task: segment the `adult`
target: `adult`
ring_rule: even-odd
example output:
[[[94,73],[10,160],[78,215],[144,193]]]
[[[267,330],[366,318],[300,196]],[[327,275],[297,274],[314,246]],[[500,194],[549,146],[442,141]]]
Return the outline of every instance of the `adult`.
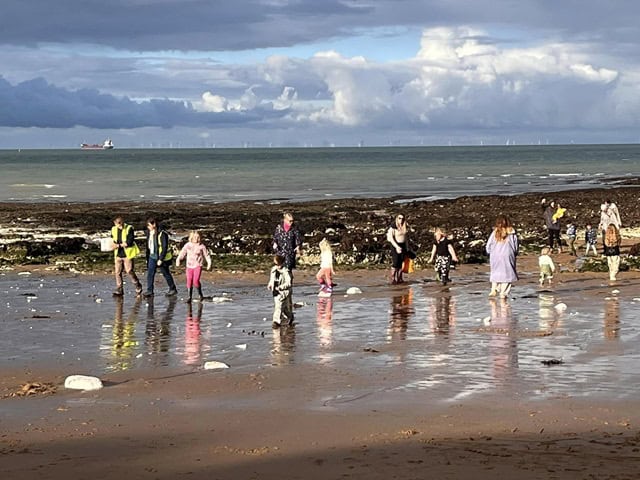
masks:
[[[151,298],[154,294],[154,283],[156,271],[160,270],[166,281],[169,289],[165,296],[173,297],[178,294],[175,282],[171,274],[170,269],[173,255],[169,243],[169,234],[163,229],[159,228],[157,221],[153,218],[147,219],[147,247],[146,251],[147,267],[147,290],[143,296]]]
[[[403,283],[403,265],[405,257],[408,255],[408,225],[405,216],[402,214],[398,214],[387,232],[387,239],[392,246],[392,263],[391,284],[398,284]]]
[[[548,234],[548,244],[550,249],[553,250],[555,244],[557,243],[558,251],[561,252],[561,247],[560,230],[561,232],[560,218],[556,215],[558,208],[555,201],[551,200],[544,211],[544,219]]]
[[[121,297],[124,293],[123,286],[123,271],[127,273],[131,278],[136,289],[136,295],[142,294],[142,286],[135,272],[134,265],[134,259],[140,252],[140,251],[134,240],[134,227],[125,223],[122,217],[118,216],[113,221],[114,225],[111,229],[111,236],[114,246],[114,257],[116,288],[112,295]]]
[[[507,217],[503,215],[499,215],[496,220],[494,228],[487,242],[486,250],[490,258],[490,274],[491,290],[489,294],[490,297],[500,296],[500,298],[507,298],[512,286],[512,283],[518,280],[518,275],[516,269],[516,258],[518,254],[519,244],[517,235],[511,223]]]
[[[621,220],[619,212],[617,205],[608,199],[607,198],[601,206],[600,222],[598,228],[602,234],[602,238],[603,246],[605,242],[606,231],[609,225],[614,225],[619,231],[621,227]]]
[[[273,249],[275,254],[284,257],[284,265],[291,273],[293,278],[293,271],[296,267],[296,256],[301,255],[302,243],[302,235],[298,229],[294,224],[294,218],[291,213],[285,212],[281,223],[277,225],[273,237]]]

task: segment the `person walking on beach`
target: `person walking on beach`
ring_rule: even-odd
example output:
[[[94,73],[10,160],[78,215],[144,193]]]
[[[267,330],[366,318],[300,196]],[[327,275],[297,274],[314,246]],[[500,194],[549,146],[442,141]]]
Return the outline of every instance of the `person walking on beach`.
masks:
[[[560,218],[564,213],[564,209],[560,209],[560,207],[556,205],[556,202],[552,200],[549,203],[544,212],[544,219],[548,234],[548,241],[549,247],[552,251],[556,242],[557,244],[559,253],[561,253],[561,247],[560,230],[561,232]]]
[[[591,249],[593,250],[594,255],[597,255],[597,247],[596,249],[597,241],[597,230],[593,229],[591,224],[589,222],[585,228],[585,255],[588,256]]]
[[[620,249],[621,237],[618,228],[613,224],[609,224],[606,230],[603,253],[606,257],[609,271],[609,281],[616,281],[617,274],[619,270],[620,262]]]
[[[387,233],[387,239],[392,246],[392,265],[391,284],[399,284],[404,282],[402,275],[403,271],[403,262],[408,253],[408,225],[405,216],[402,214],[398,214],[395,218],[394,222],[388,230]]]
[[[567,223],[566,231],[568,239],[568,245],[571,251],[571,255],[577,256],[577,251],[575,246],[575,242],[577,238],[577,227],[573,220],[569,220]]]
[[[489,294],[490,297],[500,296],[500,298],[506,298],[510,292],[512,285],[518,278],[516,267],[516,258],[518,254],[519,244],[517,235],[508,218],[504,215],[499,215],[496,220],[494,228],[486,244],[486,250],[490,258],[490,272],[491,290]]]
[[[284,259],[284,265],[290,272],[293,278],[293,271],[296,267],[296,256],[301,255],[302,243],[302,235],[296,226],[294,226],[294,218],[291,213],[285,212],[281,223],[276,227],[273,238],[273,249],[276,255],[281,255]]]
[[[136,295],[142,294],[142,286],[135,272],[134,265],[134,258],[141,252],[134,240],[134,227],[125,223],[122,217],[118,216],[113,221],[114,225],[111,230],[111,237],[114,247],[114,256],[115,272],[116,288],[112,295],[121,297],[124,293],[123,284],[123,270],[129,275],[132,280],[136,290]]]
[[[325,237],[319,242],[320,252],[320,270],[317,272],[316,277],[320,285],[320,290],[318,294],[320,296],[331,296],[333,289],[333,276],[335,273],[333,266],[333,253],[329,242]]]
[[[541,287],[543,286],[545,281],[548,281],[549,287],[555,271],[556,270],[555,265],[550,255],[551,251],[548,247],[544,247],[541,251],[538,261],[539,265],[540,273],[539,283]]]
[[[617,205],[607,198],[602,205],[601,203],[601,209],[600,222],[598,226],[598,230],[602,233],[602,240],[604,246],[606,232],[609,225],[613,224],[619,231],[621,227],[621,220],[619,212]]]
[[[205,259],[207,263],[207,270],[211,270],[211,258],[207,248],[201,242],[201,236],[198,231],[194,230],[189,233],[189,241],[184,245],[179,254],[176,261],[176,266],[179,266],[180,262],[186,257],[186,281],[188,292],[187,304],[192,301],[194,286],[197,290],[199,302],[203,302],[203,296],[201,284],[201,274]]]
[[[150,297],[154,296],[154,283],[156,271],[160,270],[166,281],[169,289],[166,295],[170,297],[178,295],[177,289],[170,270],[173,255],[169,243],[169,235],[164,229],[160,229],[156,219],[150,217],[147,221],[147,247],[146,251],[147,267],[147,290],[143,296]]]
[[[447,237],[445,231],[439,227],[435,229],[434,236],[434,242],[428,263],[431,263],[435,261],[434,266],[437,280],[442,282],[443,285],[447,285],[450,280],[449,275],[452,259],[455,262],[459,261],[451,241]]]
[[[270,276],[267,288],[272,291],[274,300],[274,310],[272,320],[272,328],[276,329],[280,327],[283,320],[287,320],[290,326],[294,321],[293,313],[292,290],[292,278],[289,270],[285,264],[285,258],[280,255],[274,255],[274,265],[270,272]]]

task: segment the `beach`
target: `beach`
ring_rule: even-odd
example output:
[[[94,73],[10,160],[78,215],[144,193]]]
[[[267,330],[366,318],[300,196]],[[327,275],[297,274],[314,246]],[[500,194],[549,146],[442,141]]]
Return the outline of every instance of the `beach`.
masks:
[[[217,268],[204,274],[204,290],[211,300],[189,308],[184,302],[184,271],[176,271],[180,295],[174,302],[159,294],[153,301],[135,299],[129,285],[122,303],[110,296],[114,281],[107,267],[84,271],[54,263],[5,266],[0,277],[0,289],[6,299],[1,346],[5,355],[0,374],[2,425],[0,474],[5,478],[389,478],[496,478],[634,478],[640,464],[637,374],[640,358],[637,352],[640,274],[632,267],[611,284],[605,272],[579,271],[576,258],[567,253],[553,255],[560,272],[549,289],[538,288],[537,248],[544,240],[538,194],[513,197],[464,197],[450,201],[398,203],[397,199],[353,200],[286,205],[224,204],[220,206],[169,204],[26,204],[2,209],[3,228],[19,215],[35,237],[54,231],[90,237],[107,226],[113,213],[125,211],[137,223],[149,212],[169,220],[177,233],[198,219],[199,227],[216,226],[209,239],[230,235],[240,227],[258,243],[278,220],[283,208],[291,208],[305,231],[308,246],[332,227],[351,249],[365,250],[387,225],[391,214],[401,208],[412,222],[423,251],[428,249],[433,224],[486,236],[498,211],[511,211],[520,232],[529,236],[530,249],[518,259],[521,278],[508,301],[488,299],[488,264],[462,263],[452,273],[452,283],[445,288],[434,281],[433,269],[424,264],[404,285],[390,286],[384,256],[379,263],[336,265],[338,286],[330,301],[316,297],[315,265],[304,266],[295,273],[296,326],[273,330],[269,327],[272,308],[264,266],[239,262],[236,269]],[[565,193],[554,196],[581,218],[599,207],[579,199],[611,196],[621,207],[625,229],[623,254],[635,244],[634,187]],[[63,389],[64,377],[74,374],[97,375],[106,386],[95,393]],[[226,362],[228,370],[204,370],[206,361]],[[347,296],[348,287],[358,287],[363,293]],[[380,253],[369,246],[371,259]]]

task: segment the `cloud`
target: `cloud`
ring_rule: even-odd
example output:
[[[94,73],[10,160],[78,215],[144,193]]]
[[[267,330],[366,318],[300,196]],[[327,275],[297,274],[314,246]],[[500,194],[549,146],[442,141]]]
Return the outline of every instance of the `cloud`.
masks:
[[[0,127],[68,128],[80,126],[102,129],[124,129],[146,127],[198,126],[248,124],[282,116],[282,112],[273,108],[269,103],[258,103],[249,91],[243,100],[247,108],[230,111],[208,112],[196,111],[189,102],[159,99],[137,102],[125,97],[120,98],[94,90],[86,89],[71,91],[51,85],[41,78],[13,85],[0,77]]]
[[[0,76],[0,126],[16,127],[63,128],[78,126],[104,129],[154,127],[163,128],[182,127],[231,129],[256,126],[271,131],[299,128],[312,137],[316,132],[342,129],[375,132],[406,132],[521,129],[568,129],[635,128],[639,124],[633,109],[640,103],[636,86],[640,68],[633,63],[621,66],[607,56],[593,55],[585,43],[541,41],[521,45],[497,40],[489,31],[473,26],[425,28],[413,58],[378,63],[363,56],[346,56],[334,50],[321,51],[306,59],[276,54],[254,64],[222,64],[207,56],[111,56],[102,59],[80,55],[54,69],[56,55],[39,63],[48,77],[12,83]],[[282,2],[270,2],[270,8],[281,8]],[[312,7],[300,1],[298,7]]]

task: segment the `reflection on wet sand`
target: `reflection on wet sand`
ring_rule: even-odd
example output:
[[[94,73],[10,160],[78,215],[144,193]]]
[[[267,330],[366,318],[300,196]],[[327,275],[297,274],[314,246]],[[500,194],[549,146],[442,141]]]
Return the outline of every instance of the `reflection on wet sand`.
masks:
[[[558,326],[559,314],[555,307],[555,298],[553,295],[545,294],[540,294],[538,298],[539,302],[538,316],[539,318],[539,329],[545,331],[552,331]]]
[[[170,360],[164,356],[156,355],[159,353],[166,353],[170,352],[171,331],[171,321],[173,320],[176,303],[176,297],[170,297],[167,303],[166,309],[160,316],[160,318],[156,318],[153,298],[149,298],[147,306],[147,318],[145,330],[145,344],[148,354],[153,354],[153,364],[156,366],[167,366]]]
[[[436,295],[433,299],[430,311],[429,324],[432,331],[437,334],[447,335],[451,332],[452,328],[455,324],[456,314],[455,305],[455,301],[452,296],[449,288],[445,288],[441,294]]]
[[[137,298],[126,320],[123,320],[124,316],[124,299],[121,297],[114,297],[115,309],[113,325],[110,340],[104,339],[102,343],[102,350],[109,353],[106,359],[107,365],[111,368],[117,370],[125,370],[132,367],[132,361],[135,356],[135,351],[138,344],[135,337],[135,329],[139,314],[141,302],[139,298]]]
[[[184,362],[187,365],[199,365],[202,360],[202,353],[201,330],[200,324],[202,315],[203,307],[202,302],[199,302],[194,310],[191,303],[187,303],[187,315],[185,325],[185,329]]]
[[[491,337],[489,343],[489,348],[492,361],[492,367],[493,377],[498,383],[502,383],[514,376],[518,368],[518,353],[516,336],[512,334],[516,331],[516,321],[514,318],[511,306],[507,300],[503,299],[492,298],[490,301],[491,307]]]
[[[619,339],[620,331],[620,308],[618,299],[614,297],[615,298],[609,298],[605,300],[604,323],[604,338],[611,340],[615,340]]]
[[[329,298],[319,298],[317,303],[316,316],[317,329],[319,342],[322,347],[331,345],[332,341],[333,325],[332,326],[333,306],[333,300],[330,296]]]
[[[400,340],[406,340],[406,334],[409,322],[409,320],[415,315],[415,309],[413,305],[413,291],[410,289],[400,295],[395,295],[392,297],[391,304],[389,324],[387,338],[389,341]]]
[[[271,330],[273,334],[272,341],[271,356],[273,365],[284,365],[294,363],[295,343],[296,338],[295,327],[293,326],[284,326],[280,328]]]

